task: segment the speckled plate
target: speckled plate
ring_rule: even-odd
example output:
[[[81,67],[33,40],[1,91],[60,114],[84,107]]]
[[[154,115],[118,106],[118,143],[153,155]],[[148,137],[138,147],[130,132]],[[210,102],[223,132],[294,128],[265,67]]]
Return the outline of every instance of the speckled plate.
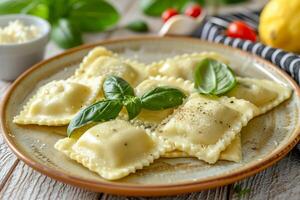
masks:
[[[290,77],[267,61],[239,50],[217,44],[208,43],[197,39],[172,37],[167,38],[149,37],[115,40],[76,48],[38,64],[23,74],[13,85],[4,99],[2,106],[1,121],[5,139],[10,147],[17,156],[27,164],[38,171],[60,181],[92,190],[116,194],[149,196],[158,195],[169,195],[190,192],[225,185],[254,174],[273,164],[287,154],[300,139],[300,121],[299,116],[300,100],[300,92],[298,86]],[[12,119],[21,109],[24,103],[38,87],[54,79],[62,79],[71,75],[82,59],[96,45],[103,45],[125,57],[134,58],[147,63],[179,54],[186,53],[208,51],[215,51],[226,57],[234,69],[239,75],[244,76],[269,79],[291,87],[294,91],[291,99],[283,103],[275,109],[261,116],[254,119],[242,130],[243,160],[239,163],[224,161],[219,161],[214,165],[210,165],[192,158],[162,159],[157,160],[150,166],[118,181],[107,181],[73,161],[54,149],[53,145],[58,139],[63,138],[66,131],[65,127],[23,126],[12,124]]]

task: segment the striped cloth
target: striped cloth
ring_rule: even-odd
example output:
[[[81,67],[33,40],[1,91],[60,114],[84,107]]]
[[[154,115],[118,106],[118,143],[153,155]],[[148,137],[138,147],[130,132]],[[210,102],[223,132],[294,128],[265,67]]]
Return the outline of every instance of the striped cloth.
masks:
[[[199,37],[206,40],[231,46],[239,48],[262,57],[269,61],[278,66],[292,76],[297,83],[300,84],[300,55],[284,51],[284,50],[272,48],[261,43],[257,42],[252,42],[247,40],[243,40],[235,38],[226,37],[223,33],[228,24],[232,21],[237,20],[242,20],[246,22],[250,26],[257,31],[257,27],[259,18],[259,12],[244,12],[242,13],[238,13],[227,15],[217,16],[211,17],[205,21],[203,25],[197,31],[194,36]]]
[[[206,40],[227,45],[241,49],[257,55],[271,62],[279,67],[288,73],[299,85],[300,83],[300,55],[284,51],[284,50],[274,48],[265,45],[259,42],[252,42],[248,40],[244,40],[237,38],[231,38],[224,35],[224,31],[229,23],[236,20],[240,20],[244,21],[255,30],[257,31],[258,24],[259,20],[259,16],[260,12],[247,11],[245,12],[236,13],[224,15],[213,16],[205,20],[202,26],[195,32],[193,36]],[[298,143],[297,148],[300,153],[300,143]]]

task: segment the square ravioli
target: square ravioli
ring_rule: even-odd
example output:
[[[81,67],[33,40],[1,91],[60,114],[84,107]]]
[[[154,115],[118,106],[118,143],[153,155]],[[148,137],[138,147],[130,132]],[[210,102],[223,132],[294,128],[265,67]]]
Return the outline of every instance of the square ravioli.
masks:
[[[87,130],[79,139],[67,138],[59,140],[55,145],[55,148],[62,152],[72,159],[73,159],[85,166],[90,170],[95,172],[104,178],[110,180],[120,179],[137,170],[149,165],[161,155],[170,149],[170,146],[161,139],[147,132],[143,129],[132,125],[127,121],[121,120],[114,120],[102,123],[101,123]]]
[[[80,77],[87,78],[100,76],[113,75],[119,76],[128,82],[132,85],[136,85],[140,82],[146,77],[145,66],[144,64],[128,59],[119,58],[117,54],[114,54],[103,47],[97,47],[90,51],[90,52],[83,60],[80,66],[76,71],[74,77]]]
[[[220,153],[220,155],[219,160],[223,160],[236,162],[240,162],[242,159],[242,152],[241,139],[241,135],[239,132],[236,137],[234,139],[230,144],[231,145],[227,146],[225,150]],[[196,156],[192,156],[185,152],[178,150],[173,150],[175,151],[167,152],[161,157],[169,158],[188,157],[194,157]]]
[[[164,76],[156,76],[154,77],[150,77],[139,84],[135,89],[135,94],[139,97],[140,97],[147,92],[157,87],[167,86],[169,87],[176,88],[183,92],[187,96],[191,94],[194,90],[194,86],[192,82],[181,78],[170,77]],[[153,130],[166,118],[173,112],[175,108],[170,108],[168,109],[155,111],[143,109],[142,110],[141,112],[134,121],[141,125],[142,125],[149,128]]]
[[[237,79],[238,83],[236,87],[228,93],[226,95],[231,97],[235,97],[239,99],[243,99],[248,101],[252,103],[258,107],[258,111],[256,115],[262,114],[274,108],[287,99],[291,96],[292,90],[289,88],[276,82],[262,79],[245,78],[239,77]]]
[[[199,53],[185,54],[166,59],[167,60],[162,60],[158,62],[155,62],[146,67],[149,75],[154,76],[161,75],[166,76],[170,76],[180,78],[178,77],[188,80],[193,80],[193,73],[196,66],[202,59],[207,58],[212,58],[221,61],[225,63],[228,63],[228,61],[220,55],[216,53],[212,52],[201,52],[203,53]]]
[[[222,97],[215,97],[203,96],[196,93],[192,94],[184,105],[176,110],[172,116],[166,122],[161,125],[156,132],[156,134],[161,136],[174,145],[175,149],[178,149],[209,163],[215,163],[219,158],[220,154],[235,138],[242,128],[244,126],[253,118],[255,112],[257,112],[257,107],[247,101],[234,98]]]
[[[80,109],[93,103],[99,96],[102,90],[103,77],[96,77],[98,78],[84,79],[72,79],[56,81],[53,81],[39,88],[35,95],[26,103],[23,109],[20,114],[14,117],[13,122],[19,124],[34,124],[41,125],[56,126],[67,125],[75,115]]]

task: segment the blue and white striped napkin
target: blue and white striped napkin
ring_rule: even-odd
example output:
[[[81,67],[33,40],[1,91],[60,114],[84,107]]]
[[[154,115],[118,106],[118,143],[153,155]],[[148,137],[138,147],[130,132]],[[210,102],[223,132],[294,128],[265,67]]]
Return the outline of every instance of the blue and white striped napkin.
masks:
[[[223,44],[241,49],[257,55],[271,62],[285,71],[300,85],[300,55],[284,51],[284,50],[274,48],[265,45],[259,42],[252,42],[248,40],[244,40],[237,38],[231,38],[224,35],[224,31],[229,23],[236,20],[240,20],[244,21],[255,30],[257,30],[259,19],[259,11],[248,11],[241,13],[235,13],[224,15],[213,16],[206,19],[202,26],[195,32],[193,36],[198,37],[202,39],[214,42]],[[300,143],[298,143],[297,147],[300,152]]]
[[[259,17],[259,12],[245,12],[241,13],[236,13],[228,15],[213,16],[207,19],[197,32],[193,35],[202,39],[231,46],[242,49],[244,50],[262,57],[269,61],[278,66],[292,76],[297,83],[300,84],[300,55],[284,51],[284,50],[272,48],[261,43],[257,42],[252,42],[247,40],[243,40],[236,38],[231,38],[224,35],[223,33],[228,24],[232,21],[237,20],[243,20],[254,29],[256,30],[257,28]]]

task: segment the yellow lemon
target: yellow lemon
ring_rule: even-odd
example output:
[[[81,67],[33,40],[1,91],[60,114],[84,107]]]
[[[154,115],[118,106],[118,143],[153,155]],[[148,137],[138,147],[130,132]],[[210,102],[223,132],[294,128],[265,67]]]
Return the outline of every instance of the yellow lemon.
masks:
[[[262,12],[260,18],[259,29],[259,33],[261,41],[266,44],[276,48],[281,48],[288,51],[296,52],[300,53],[300,0],[271,0],[265,7]]]

